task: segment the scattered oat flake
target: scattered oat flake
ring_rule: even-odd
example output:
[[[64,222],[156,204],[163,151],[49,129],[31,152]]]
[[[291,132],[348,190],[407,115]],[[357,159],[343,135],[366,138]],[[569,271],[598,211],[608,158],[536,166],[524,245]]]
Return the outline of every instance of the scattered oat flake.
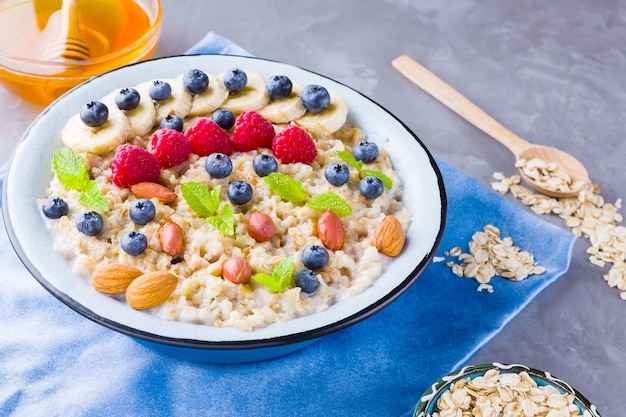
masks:
[[[492,183],[492,188],[503,195],[510,193],[537,214],[554,214],[562,219],[575,236],[587,239],[590,245],[587,251],[589,262],[603,269],[610,269],[603,276],[608,286],[621,290],[620,297],[626,301],[626,232],[626,227],[619,225],[623,220],[623,215],[617,211],[622,207],[622,200],[618,199],[614,204],[606,203],[600,193],[600,187],[596,184],[571,184],[571,188],[581,186],[582,190],[577,197],[563,198],[557,198],[535,193],[520,185],[521,180],[518,174],[507,178],[501,173],[497,172],[492,175],[496,182]],[[536,161],[529,165],[535,169],[548,169],[547,165]],[[516,164],[527,164],[525,160]],[[565,178],[559,174],[558,178]]]
[[[520,281],[532,275],[543,274],[546,268],[536,265],[533,255],[513,245],[513,239],[509,237],[501,237],[500,231],[496,226],[489,224],[480,231],[474,233],[468,245],[470,253],[463,253],[461,247],[455,247],[445,253],[449,256],[456,257],[458,262],[449,261],[445,264],[452,269],[452,273],[460,277],[475,279],[479,284],[477,291],[486,291],[490,293],[494,292],[493,286],[488,284],[494,276],[498,276],[514,281]]]

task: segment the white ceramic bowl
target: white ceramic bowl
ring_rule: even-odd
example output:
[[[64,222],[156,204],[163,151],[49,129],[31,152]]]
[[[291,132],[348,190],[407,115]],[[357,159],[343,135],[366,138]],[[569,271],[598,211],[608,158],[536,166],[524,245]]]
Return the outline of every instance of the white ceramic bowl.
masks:
[[[263,59],[229,56],[202,55],[161,58],[120,68],[93,79],[72,90],[49,106],[30,126],[12,157],[4,187],[3,210],[10,239],[20,258],[37,280],[50,292],[65,304],[91,320],[128,335],[154,348],[191,359],[215,362],[243,362],[279,356],[300,348],[320,337],[339,330],[365,319],[389,304],[413,283],[431,260],[442,238],[447,204],[442,177],[433,158],[420,140],[402,122],[371,100],[343,84],[300,68]],[[130,308],[123,302],[94,291],[89,282],[72,273],[70,263],[53,250],[51,239],[36,201],[44,196],[46,188],[52,176],[51,163],[53,151],[63,146],[58,134],[68,119],[79,111],[84,103],[104,96],[115,89],[135,85],[151,79],[176,77],[192,67],[216,74],[233,67],[248,69],[266,77],[276,74],[284,74],[304,85],[314,83],[321,84],[341,95],[349,107],[349,120],[367,133],[368,139],[375,141],[388,152],[394,167],[404,184],[403,202],[414,215],[407,233],[405,248],[400,256],[394,258],[380,278],[362,294],[340,301],[326,311],[251,331],[169,321]]]

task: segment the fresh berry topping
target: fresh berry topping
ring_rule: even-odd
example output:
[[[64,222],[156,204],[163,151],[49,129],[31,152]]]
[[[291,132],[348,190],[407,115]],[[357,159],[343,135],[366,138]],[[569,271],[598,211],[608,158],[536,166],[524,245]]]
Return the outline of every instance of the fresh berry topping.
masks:
[[[204,92],[208,87],[209,83],[209,79],[206,73],[198,69],[192,69],[183,74],[183,85],[190,93],[194,94],[198,94]]]
[[[253,162],[253,168],[257,175],[264,177],[274,172],[278,172],[278,164],[275,158],[268,154],[259,154],[254,157]]]
[[[162,167],[166,168],[176,166],[186,161],[191,153],[191,146],[186,136],[182,133],[172,129],[160,129],[155,131],[152,137],[150,147],[151,153],[155,155]]]
[[[272,124],[255,111],[249,110],[242,113],[237,117],[232,139],[235,150],[244,152],[254,150],[258,148],[271,148],[273,139],[275,134],[274,128]]]
[[[174,114],[169,114],[160,121],[159,126],[162,129],[172,129],[182,133],[183,127],[184,126],[182,118]]]
[[[247,77],[246,73],[242,70],[238,68],[234,68],[225,72],[223,76],[223,82],[225,87],[232,93],[236,93],[242,91],[246,87],[247,83]]]
[[[384,189],[384,185],[381,179],[373,176],[365,176],[359,183],[359,190],[362,196],[368,199],[374,199],[378,197],[383,193]]]
[[[330,96],[326,88],[322,86],[314,84],[312,84],[305,87],[300,94],[300,98],[303,105],[309,112],[317,113],[322,111],[329,107],[330,103]]]
[[[244,181],[238,180],[229,184],[227,191],[227,196],[232,203],[236,205],[242,205],[248,203],[252,198],[253,191],[251,185]]]
[[[335,186],[340,186],[348,182],[350,177],[350,173],[347,165],[342,163],[333,162],[325,167],[324,173],[325,177],[329,183]]]
[[[323,246],[317,245],[309,245],[304,248],[301,255],[302,261],[305,267],[313,270],[322,268],[327,265],[329,259],[329,255],[327,250]]]
[[[103,227],[103,220],[101,216],[97,212],[93,211],[83,212],[77,219],[76,222],[76,226],[78,231],[88,236],[96,236],[102,231]]]
[[[156,157],[145,149],[135,145],[129,144],[124,144],[117,147],[114,158],[111,163],[111,180],[119,187],[128,187],[134,184],[145,181],[152,182],[156,182],[159,178],[161,170],[161,165]]]
[[[309,164],[313,162],[317,154],[315,143],[309,134],[303,129],[295,125],[289,125],[284,129],[276,134],[272,144],[272,149],[277,158],[283,163],[291,163],[300,162]]]
[[[235,122],[235,117],[233,113],[229,110],[225,109],[218,109],[212,114],[211,119],[219,125],[223,130],[228,130],[234,126]]]
[[[147,246],[147,240],[146,236],[142,233],[136,231],[132,231],[125,234],[121,239],[121,248],[128,254],[132,256],[138,256],[146,250]]]
[[[360,160],[366,163],[370,163],[374,162],[377,158],[379,152],[378,147],[375,143],[367,141],[363,141],[356,145],[353,149],[353,155],[356,160]]]
[[[144,225],[148,223],[153,220],[156,214],[156,210],[154,205],[152,201],[146,198],[142,198],[137,200],[133,202],[129,210],[129,216],[131,220],[135,223],[140,225]]]
[[[83,106],[80,112],[80,117],[83,123],[88,126],[93,127],[98,127],[104,124],[108,120],[109,111],[107,107],[104,103],[97,101],[91,101]]]
[[[302,292],[308,294],[312,294],[318,289],[319,283],[316,273],[310,269],[305,268],[297,271],[294,276],[294,281],[296,286],[301,288]]]
[[[190,143],[192,152],[200,156],[206,156],[217,152],[229,155],[233,153],[233,145],[232,141],[226,132],[215,122],[207,118],[199,118],[186,130],[185,135],[188,139]]]
[[[170,84],[164,81],[160,80],[156,80],[151,83],[149,90],[149,94],[151,98],[157,101],[161,101],[166,99],[171,96],[171,88]]]
[[[222,153],[213,153],[206,158],[205,164],[205,168],[208,174],[215,178],[226,178],[232,173],[233,167],[231,159],[226,155]]]
[[[120,110],[133,110],[139,105],[140,101],[140,93],[136,89],[132,88],[123,88],[116,94],[115,99],[115,103]]]
[[[291,94],[292,88],[292,82],[287,76],[283,75],[274,75],[267,79],[266,84],[266,90],[272,99],[286,98]]]
[[[44,202],[42,206],[42,210],[44,214],[47,218],[53,219],[57,219],[68,214],[69,210],[68,204],[65,200],[58,196],[51,196]]]

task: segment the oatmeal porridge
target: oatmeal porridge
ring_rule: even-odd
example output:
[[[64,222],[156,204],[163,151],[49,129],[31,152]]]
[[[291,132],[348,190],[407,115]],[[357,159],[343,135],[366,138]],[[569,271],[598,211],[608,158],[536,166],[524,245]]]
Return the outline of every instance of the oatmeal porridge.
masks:
[[[386,265],[402,250],[404,233],[411,221],[411,214],[401,201],[403,187],[382,144],[368,141],[366,133],[346,122],[348,111],[340,96],[320,86],[301,86],[290,80],[287,92],[284,79],[264,79],[250,71],[227,71],[217,76],[193,69],[176,79],[154,80],[112,94],[87,105],[67,123],[61,135],[66,147],[54,154],[54,177],[41,204],[57,252],[72,262],[74,273],[91,281],[95,289],[106,294],[117,294],[133,308],[146,310],[166,320],[253,329],[325,310],[341,299],[361,293],[381,275]]]

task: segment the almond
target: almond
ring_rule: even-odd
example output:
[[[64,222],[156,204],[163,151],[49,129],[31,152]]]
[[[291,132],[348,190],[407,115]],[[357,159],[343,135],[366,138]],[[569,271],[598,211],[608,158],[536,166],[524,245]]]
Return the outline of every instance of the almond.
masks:
[[[161,244],[163,252],[171,256],[175,256],[181,251],[183,242],[183,238],[182,231],[181,227],[177,224],[171,221],[166,221],[159,230],[159,240]]]
[[[156,271],[144,274],[132,281],[125,292],[127,301],[130,307],[139,310],[144,310],[152,308],[164,302],[173,292],[176,288],[179,279],[171,273],[167,272]]]
[[[397,256],[402,250],[404,245],[405,239],[404,229],[398,219],[392,215],[387,215],[380,225],[375,229],[372,243],[378,250],[381,253],[388,256],[393,257]]]
[[[226,279],[234,283],[240,284],[244,284],[249,282],[251,278],[251,267],[249,263],[246,259],[238,257],[234,257],[227,260],[223,265],[222,272],[222,276]]]
[[[247,222],[247,226],[248,234],[254,239],[258,242],[264,242],[270,240],[274,233],[275,227],[273,222],[270,216],[265,213],[259,212],[254,212],[250,214]]]
[[[136,198],[148,198],[146,199],[157,198],[160,202],[168,203],[176,200],[177,196],[174,192],[170,190],[166,187],[160,184],[152,182],[141,182],[135,184],[131,186],[131,191]]]
[[[143,272],[137,268],[131,265],[116,263],[110,263],[99,268],[92,274],[92,285],[94,289],[102,293],[111,294],[123,294],[130,283],[139,276],[143,274]]]
[[[344,242],[344,232],[342,224],[338,216],[330,209],[320,216],[317,225],[317,232],[318,236],[326,248],[332,250],[339,250],[342,246]]]

